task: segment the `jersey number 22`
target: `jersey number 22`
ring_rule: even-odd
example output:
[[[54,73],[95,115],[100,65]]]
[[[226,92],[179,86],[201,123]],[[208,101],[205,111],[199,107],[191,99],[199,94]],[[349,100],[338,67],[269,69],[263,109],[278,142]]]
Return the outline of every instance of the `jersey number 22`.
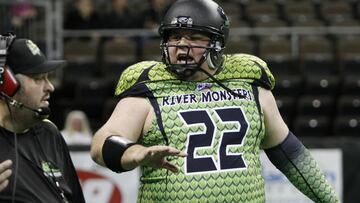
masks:
[[[185,161],[185,174],[194,173],[204,173],[226,170],[239,170],[246,168],[246,164],[241,153],[233,153],[229,152],[229,147],[242,146],[247,131],[249,127],[249,123],[246,119],[242,110],[240,107],[231,107],[229,108],[216,108],[214,111],[222,123],[235,123],[238,127],[235,129],[221,131],[221,135],[218,146],[217,153],[217,159],[209,155],[198,155],[196,150],[209,148],[213,147],[215,143],[216,124],[214,120],[211,116],[208,110],[201,110],[201,109],[179,112],[180,116],[188,127],[198,125],[204,125],[204,130],[200,132],[192,132],[188,134],[187,152],[188,154]]]

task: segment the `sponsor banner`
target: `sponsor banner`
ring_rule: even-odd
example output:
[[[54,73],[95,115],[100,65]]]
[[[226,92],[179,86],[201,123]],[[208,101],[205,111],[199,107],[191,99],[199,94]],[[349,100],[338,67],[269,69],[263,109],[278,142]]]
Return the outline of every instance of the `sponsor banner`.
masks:
[[[273,166],[266,156],[263,151],[261,155],[261,160],[263,168],[263,176],[265,180],[266,194],[266,203],[312,203],[312,201],[296,189],[280,171]],[[339,149],[310,149],[310,151],[313,156],[317,161],[320,167],[324,172],[328,181],[333,187],[341,200],[342,198],[343,187],[342,158],[342,151]]]
[[[100,166],[94,162],[92,160],[89,152],[78,152],[72,151],[71,156],[78,174],[82,187],[86,202],[89,203],[135,203],[137,198],[137,193],[139,185],[139,171],[138,169],[123,173],[117,174],[106,168]]]
[[[72,151],[71,156],[80,179],[85,197],[87,203],[136,203],[137,195],[139,184],[139,179],[140,173],[139,169],[123,173],[117,174],[105,168],[98,165],[92,161],[89,152],[78,152]],[[313,202],[296,189],[279,170],[277,170],[267,158],[266,155],[262,151],[261,156],[263,175],[265,180],[266,198],[266,203],[310,203]],[[323,169],[328,180],[342,200],[343,185],[342,166],[342,151],[338,149],[310,149],[311,153],[318,162],[321,168]]]

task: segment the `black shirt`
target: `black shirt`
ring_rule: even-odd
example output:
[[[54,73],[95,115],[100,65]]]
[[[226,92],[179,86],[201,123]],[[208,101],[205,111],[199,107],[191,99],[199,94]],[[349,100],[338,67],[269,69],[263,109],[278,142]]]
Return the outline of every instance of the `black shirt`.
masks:
[[[18,146],[18,165],[15,202],[38,203],[51,203],[64,202],[61,193],[64,193],[68,202],[75,203],[81,203],[85,202],[82,190],[66,144],[58,130],[52,123],[45,121],[41,122],[24,133],[17,134]],[[11,202],[15,175],[15,162],[14,133],[0,127],[0,162],[9,159],[13,160],[12,175],[9,184],[4,191],[0,192],[0,202]],[[56,187],[58,182],[60,186]]]

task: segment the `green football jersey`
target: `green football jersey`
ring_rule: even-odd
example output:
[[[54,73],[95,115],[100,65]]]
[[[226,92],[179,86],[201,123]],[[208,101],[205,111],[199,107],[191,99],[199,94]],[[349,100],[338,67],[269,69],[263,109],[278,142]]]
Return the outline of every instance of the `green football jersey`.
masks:
[[[260,144],[265,135],[264,122],[258,98],[258,85],[271,90],[274,86],[274,79],[265,62],[254,56],[242,54],[227,55],[224,66],[214,77],[234,92],[234,94],[224,89],[211,79],[200,81],[185,81],[179,80],[165,69],[165,64],[153,61],[141,62],[127,68],[121,76],[115,94],[121,98],[131,96],[147,98],[153,107],[156,116],[147,134],[143,135],[137,142],[145,146],[160,145],[168,145],[188,153],[186,158],[169,157],[170,161],[180,167],[180,173],[175,174],[163,169],[157,169],[146,167],[141,167],[141,186],[138,199],[139,202],[244,202],[265,202],[265,196],[264,181],[261,175],[261,165],[259,157],[260,149]]]

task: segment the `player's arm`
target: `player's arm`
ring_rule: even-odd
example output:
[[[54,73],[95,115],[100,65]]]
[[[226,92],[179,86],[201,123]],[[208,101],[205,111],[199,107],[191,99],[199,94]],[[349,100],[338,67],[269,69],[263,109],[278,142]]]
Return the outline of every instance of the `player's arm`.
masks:
[[[138,166],[145,165],[157,168],[165,168],[174,172],[178,171],[177,167],[166,160],[165,157],[173,155],[176,156],[184,156],[184,153],[172,147],[166,146],[157,146],[145,147],[136,143],[141,136],[147,132],[153,119],[154,113],[152,107],[145,98],[128,97],[119,101],[108,121],[95,133],[91,147],[91,155],[93,160],[99,164],[108,168],[116,172],[121,172],[131,170]]]
[[[260,88],[259,93],[260,102],[263,110],[266,129],[266,135],[262,145],[268,157],[275,166],[289,179],[291,183],[307,196],[315,202],[328,203],[334,203],[339,201],[335,194],[335,193],[331,186],[327,181],[322,171],[310,153],[300,141],[289,130],[282,118],[278,110],[274,97],[270,91]]]
[[[11,160],[7,160],[0,163],[0,192],[6,188],[9,182],[8,178],[10,177],[12,173],[11,169],[10,169],[12,165],[12,161]]]

